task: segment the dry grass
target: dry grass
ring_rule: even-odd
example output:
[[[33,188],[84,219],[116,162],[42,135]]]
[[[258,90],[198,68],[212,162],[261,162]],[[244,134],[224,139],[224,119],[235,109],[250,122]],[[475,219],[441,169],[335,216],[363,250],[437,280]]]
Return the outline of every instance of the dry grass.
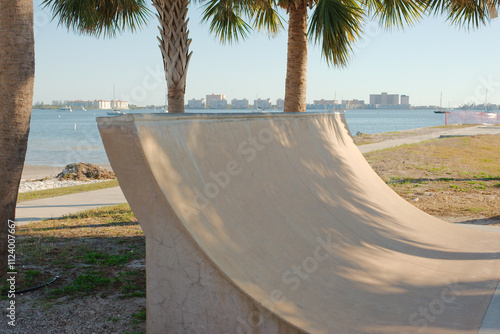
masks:
[[[75,193],[91,191],[96,190],[105,189],[119,186],[118,182],[115,178],[115,180],[99,182],[66,187],[62,187],[28,192],[23,193],[19,193],[17,203],[21,202],[40,199],[53,197],[67,195]]]
[[[59,276],[58,280],[45,288],[30,292],[27,297],[20,297],[30,303],[31,307],[45,307],[54,308],[54,312],[72,312],[64,305],[71,305],[72,300],[86,296],[97,299],[102,306],[106,302],[121,318],[110,321],[104,318],[95,326],[103,326],[115,332],[136,332],[144,329],[144,321],[138,321],[133,315],[143,312],[145,305],[145,237],[128,204],[123,204],[88,211],[60,219],[48,220],[18,227],[16,232],[17,240],[16,256],[18,271],[16,287],[21,290],[41,284]],[[43,321],[58,321],[57,316],[53,319],[46,317]],[[29,319],[24,330],[31,330]]]
[[[450,125],[448,126],[438,126],[425,128],[421,128],[408,130],[391,132],[375,134],[368,134],[364,133],[359,135],[354,136],[354,141],[356,145],[362,145],[381,142],[384,141],[405,138],[411,136],[416,136],[429,134],[433,133],[442,132],[442,130],[446,130],[463,128],[472,127],[478,125]]]
[[[452,221],[475,221],[500,224],[500,136],[485,135],[483,136],[446,138],[433,140],[415,145],[407,145],[395,148],[364,154],[368,161],[377,173],[401,196],[428,213]]]

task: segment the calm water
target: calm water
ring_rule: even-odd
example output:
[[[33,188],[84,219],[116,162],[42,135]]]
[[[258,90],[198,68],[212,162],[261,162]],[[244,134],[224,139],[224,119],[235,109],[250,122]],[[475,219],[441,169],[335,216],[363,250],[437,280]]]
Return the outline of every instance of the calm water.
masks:
[[[62,166],[75,162],[83,162],[103,164],[109,163],[97,128],[96,117],[107,116],[106,111],[98,110],[90,110],[86,111],[78,110],[71,112],[55,110],[33,110],[32,114],[31,129],[26,160],[26,165],[39,165]],[[378,133],[441,125],[444,125],[444,114],[436,114],[431,110],[349,110],[346,114],[346,119],[353,136],[359,131],[365,133]],[[155,112],[153,110],[141,110],[133,112],[146,113]],[[189,110],[189,112],[208,112],[205,110]]]

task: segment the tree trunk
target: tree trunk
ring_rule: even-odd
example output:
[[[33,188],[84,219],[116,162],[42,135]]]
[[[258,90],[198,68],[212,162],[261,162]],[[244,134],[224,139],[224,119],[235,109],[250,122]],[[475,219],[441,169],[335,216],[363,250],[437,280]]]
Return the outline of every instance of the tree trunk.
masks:
[[[307,67],[307,7],[306,2],[297,4],[290,4],[289,11],[288,45],[286,82],[284,112],[306,112],[306,106]]]
[[[18,193],[27,147],[33,96],[34,74],[34,65],[33,0],[10,0],[8,1],[0,1],[0,276],[5,276],[7,272],[8,252],[8,220],[15,221],[15,210]],[[13,271],[13,267],[8,269]]]
[[[189,32],[187,29],[188,20],[187,15],[189,0],[154,0],[153,3],[158,12],[157,17],[160,23],[160,31],[159,46],[162,52],[163,59],[168,91],[168,113],[184,113],[184,96],[185,92],[187,71],[191,54],[188,49],[192,39],[188,39]]]

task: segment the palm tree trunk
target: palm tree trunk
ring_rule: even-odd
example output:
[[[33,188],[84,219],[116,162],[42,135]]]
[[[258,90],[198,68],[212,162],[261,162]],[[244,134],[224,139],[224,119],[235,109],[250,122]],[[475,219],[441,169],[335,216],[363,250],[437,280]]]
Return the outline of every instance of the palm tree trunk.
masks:
[[[5,276],[7,272],[8,244],[8,220],[15,221],[15,210],[18,193],[27,147],[33,96],[34,74],[34,65],[33,0],[10,0],[8,1],[0,1],[0,135],[0,277]]]
[[[301,1],[290,5],[289,10],[288,45],[286,82],[284,112],[306,112],[306,106],[307,67],[307,7],[306,2]]]
[[[192,40],[188,38],[189,32],[187,29],[188,20],[187,15],[189,0],[154,0],[153,3],[158,12],[157,17],[160,23],[160,31],[159,46],[162,52],[168,91],[168,113],[184,113],[184,98],[186,83],[186,78],[189,61],[193,52],[189,53],[189,46]]]

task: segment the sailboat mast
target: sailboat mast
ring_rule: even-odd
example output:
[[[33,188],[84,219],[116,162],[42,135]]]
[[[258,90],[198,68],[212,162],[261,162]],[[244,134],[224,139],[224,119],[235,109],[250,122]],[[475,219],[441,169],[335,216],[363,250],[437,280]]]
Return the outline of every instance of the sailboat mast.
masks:
[[[488,89],[486,90],[485,103],[485,112],[488,112],[487,98],[488,96]]]

